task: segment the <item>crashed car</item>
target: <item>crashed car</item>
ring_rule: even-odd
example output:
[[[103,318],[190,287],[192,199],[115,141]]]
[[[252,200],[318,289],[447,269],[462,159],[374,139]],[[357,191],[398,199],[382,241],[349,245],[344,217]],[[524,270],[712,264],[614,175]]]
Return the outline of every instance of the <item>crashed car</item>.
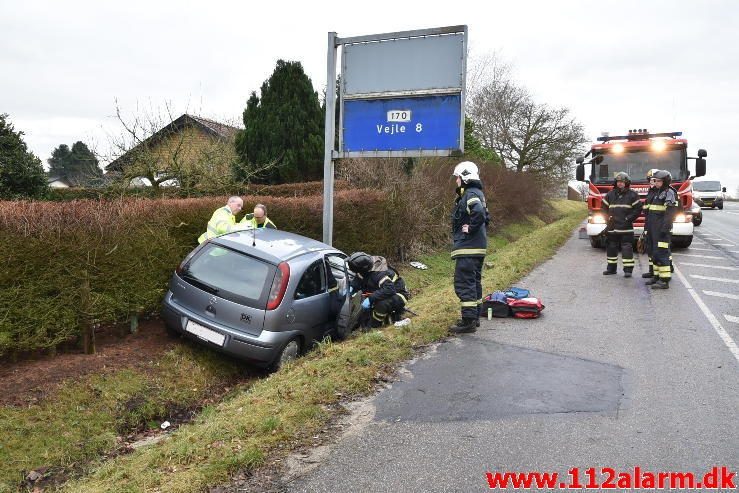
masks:
[[[346,254],[326,244],[290,232],[266,229],[231,232],[208,240],[193,250],[174,272],[162,304],[161,314],[169,332],[192,338],[211,348],[240,358],[257,366],[274,369],[297,356],[328,335],[341,339],[346,338],[357,325],[361,311],[361,294],[351,292],[350,285],[353,275],[345,264]]]

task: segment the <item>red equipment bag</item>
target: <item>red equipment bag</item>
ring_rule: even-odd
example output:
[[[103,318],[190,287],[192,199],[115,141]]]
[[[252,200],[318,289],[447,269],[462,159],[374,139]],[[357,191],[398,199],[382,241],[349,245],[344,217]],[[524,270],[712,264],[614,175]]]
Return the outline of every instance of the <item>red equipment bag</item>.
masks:
[[[507,298],[507,303],[511,310],[514,318],[538,318],[541,312],[545,307],[538,298],[532,297],[528,297],[520,299]]]

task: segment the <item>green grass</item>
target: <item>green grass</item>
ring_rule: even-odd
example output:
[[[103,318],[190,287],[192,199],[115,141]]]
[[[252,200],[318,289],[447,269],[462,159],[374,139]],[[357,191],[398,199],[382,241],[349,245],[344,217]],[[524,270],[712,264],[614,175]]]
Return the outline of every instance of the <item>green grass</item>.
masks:
[[[250,470],[262,464],[268,456],[286,454],[291,448],[307,443],[331,419],[331,407],[342,400],[369,393],[381,375],[412,355],[416,347],[445,338],[447,325],[457,317],[457,301],[451,285],[452,263],[446,253],[420,259],[431,268],[423,271],[411,270],[403,272],[409,284],[421,292],[411,300],[410,306],[419,314],[410,326],[359,334],[340,344],[325,342],[305,357],[275,374],[203,411],[193,423],[182,427],[167,440],[99,464],[86,476],[67,483],[64,490],[76,492],[136,492],[143,491],[180,492],[198,491],[227,480],[237,470]],[[484,281],[485,291],[507,287],[555,252],[586,214],[583,203],[556,201],[551,204],[550,215],[560,219],[548,224],[537,218],[531,218],[524,224],[509,226],[491,239],[490,257],[495,266],[485,270]]]
[[[94,375],[77,382],[69,382],[42,403],[25,408],[11,407],[0,407],[0,491],[14,491],[27,472],[45,466],[49,473],[55,474],[82,469],[86,463],[115,448],[118,436],[149,426],[157,426],[170,410],[191,407],[208,398],[213,388],[213,382],[223,383],[233,380],[242,370],[232,363],[225,362],[213,352],[181,345],[144,369],[129,369],[103,375]]]

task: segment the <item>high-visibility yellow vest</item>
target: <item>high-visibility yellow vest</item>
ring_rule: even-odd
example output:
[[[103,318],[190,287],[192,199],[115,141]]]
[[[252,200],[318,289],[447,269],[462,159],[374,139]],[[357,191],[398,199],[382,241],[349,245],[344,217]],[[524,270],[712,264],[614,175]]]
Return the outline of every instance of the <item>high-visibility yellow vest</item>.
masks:
[[[267,217],[265,217],[265,222],[260,224],[257,221],[253,214],[247,214],[239,223],[246,225],[247,229],[268,228],[273,229],[277,229],[276,225]]]
[[[207,224],[207,230],[197,239],[200,244],[206,240],[222,234],[230,232],[235,229],[236,219],[228,206],[225,206],[216,210]]]

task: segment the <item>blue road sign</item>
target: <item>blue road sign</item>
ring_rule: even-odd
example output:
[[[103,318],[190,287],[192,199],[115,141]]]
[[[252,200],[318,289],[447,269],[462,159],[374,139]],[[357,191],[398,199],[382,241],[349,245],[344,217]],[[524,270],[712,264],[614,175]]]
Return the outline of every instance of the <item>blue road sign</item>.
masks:
[[[460,150],[461,100],[460,94],[398,98],[351,100],[344,101],[343,122],[343,152],[422,150],[426,151],[441,150]]]

